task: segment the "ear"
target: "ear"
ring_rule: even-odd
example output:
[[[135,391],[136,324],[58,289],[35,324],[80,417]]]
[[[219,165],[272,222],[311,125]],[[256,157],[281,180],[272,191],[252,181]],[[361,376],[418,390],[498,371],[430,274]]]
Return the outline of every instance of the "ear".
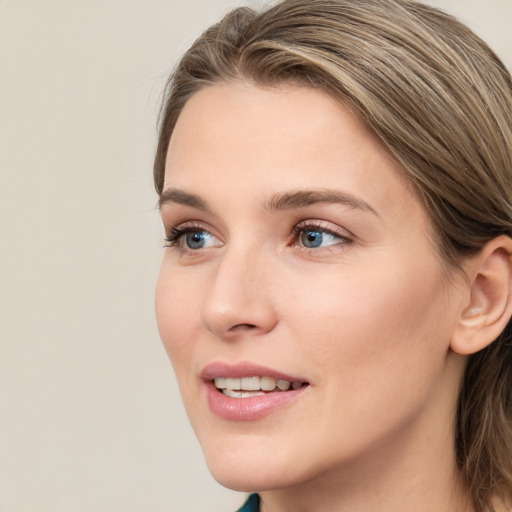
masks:
[[[500,236],[487,243],[478,255],[470,260],[465,268],[466,274],[469,280],[469,297],[463,308],[452,336],[450,347],[455,352],[462,355],[467,355],[475,353],[492,343],[503,331],[511,318],[512,310],[512,239],[506,236]]]

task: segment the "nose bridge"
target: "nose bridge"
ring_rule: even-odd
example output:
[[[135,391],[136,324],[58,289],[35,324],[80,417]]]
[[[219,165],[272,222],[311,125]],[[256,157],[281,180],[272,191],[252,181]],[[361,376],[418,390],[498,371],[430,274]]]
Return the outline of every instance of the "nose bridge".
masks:
[[[275,318],[267,274],[270,270],[266,264],[263,252],[255,247],[247,247],[243,248],[233,246],[225,249],[224,255],[220,256],[217,265],[210,282],[206,284],[207,291],[202,308],[202,323],[211,332],[219,337],[231,337],[240,332],[255,334],[261,334],[270,331],[275,323]]]

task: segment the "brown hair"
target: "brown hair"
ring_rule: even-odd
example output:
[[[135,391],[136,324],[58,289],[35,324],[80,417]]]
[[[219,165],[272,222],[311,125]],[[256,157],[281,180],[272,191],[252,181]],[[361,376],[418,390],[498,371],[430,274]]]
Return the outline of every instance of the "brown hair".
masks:
[[[484,42],[454,18],[434,8],[409,0],[285,0],[259,14],[248,8],[238,8],[203,33],[181,60],[168,82],[161,114],[158,146],[153,167],[156,191],[161,195],[168,144],[177,119],[186,102],[196,92],[210,84],[243,79],[266,87],[289,81],[323,89],[347,106],[371,127],[401,166],[404,174],[414,185],[431,216],[438,248],[447,269],[458,268],[462,259],[479,251],[486,242],[501,234],[512,236],[512,80],[506,68]],[[502,335],[487,348],[470,357],[462,386],[457,415],[456,456],[461,473],[471,491],[476,510],[492,509],[491,496],[512,500],[512,328],[510,323]]]

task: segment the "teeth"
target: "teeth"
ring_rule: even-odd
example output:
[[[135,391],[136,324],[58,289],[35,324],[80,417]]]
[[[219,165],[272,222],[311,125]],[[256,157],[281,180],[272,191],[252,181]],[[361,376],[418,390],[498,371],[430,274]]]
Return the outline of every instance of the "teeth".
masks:
[[[241,379],[241,385],[240,389],[249,391],[253,391],[260,390],[260,378],[258,377],[244,377],[242,378]]]
[[[239,390],[241,389],[241,379],[239,378],[226,378],[225,381],[225,388]]]
[[[281,391],[286,391],[291,388],[295,390],[301,388],[303,383],[299,381],[292,382],[285,380],[276,380],[275,378],[266,376],[261,377],[257,376],[236,378],[222,377],[216,377],[214,380],[215,386],[222,391],[227,396],[242,398],[264,394],[259,391],[273,391],[277,389]]]
[[[283,391],[285,391],[289,389],[291,385],[292,384],[288,381],[284,380],[278,380],[277,383],[277,387]]]
[[[262,390],[267,391],[271,391],[275,389],[277,381],[274,378],[270,377],[261,377],[260,380],[260,386]]]
[[[218,389],[222,389],[227,387],[226,384],[226,378],[222,377],[219,377],[214,379],[215,384]]]
[[[260,396],[266,394],[260,391],[237,391],[229,389],[223,389],[222,391],[225,396],[236,398],[247,398],[255,396]]]

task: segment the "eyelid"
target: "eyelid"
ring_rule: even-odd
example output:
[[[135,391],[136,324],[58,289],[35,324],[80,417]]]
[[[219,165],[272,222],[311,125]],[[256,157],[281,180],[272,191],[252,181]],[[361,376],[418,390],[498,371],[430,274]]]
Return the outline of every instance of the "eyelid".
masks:
[[[294,246],[309,253],[316,253],[340,249],[340,246],[344,246],[354,242],[355,236],[347,230],[325,220],[313,219],[308,219],[300,222],[295,225],[292,230],[294,237]],[[324,233],[339,239],[339,243],[332,244],[325,247],[310,248],[300,244],[298,238],[301,234],[311,230]]]
[[[197,221],[186,221],[170,227],[166,229],[165,239],[166,243],[165,246],[169,248],[174,249],[182,253],[193,253],[200,252],[202,249],[192,249],[183,246],[182,241],[185,236],[189,233],[198,232],[205,232],[207,233],[217,240],[222,244],[220,237],[215,234],[213,229],[207,224],[201,221]]]
[[[291,232],[293,236],[293,242],[291,245],[305,251],[316,253],[336,250],[353,242],[355,237],[350,231],[331,222],[318,219],[306,219],[297,223],[292,227]],[[188,220],[183,222],[173,225],[166,229],[165,242],[165,246],[175,250],[182,254],[198,254],[214,247],[219,247],[224,244],[223,240],[209,224],[203,221],[193,220]],[[313,231],[315,230],[339,239],[339,242],[323,247],[309,248],[299,243],[298,236],[309,230]],[[206,232],[220,243],[208,247],[194,248],[187,247],[183,242],[184,237],[188,234],[195,232]]]
[[[196,220],[189,220],[171,225],[166,229],[166,233],[168,234],[175,230],[180,231],[187,230],[203,230],[209,232],[213,231],[209,225],[202,221]]]
[[[355,237],[351,232],[346,229],[339,226],[328,221],[317,219],[308,219],[302,221],[298,223],[294,226],[293,230],[297,232],[301,232],[310,229],[316,229],[318,230],[346,240],[353,240]]]

